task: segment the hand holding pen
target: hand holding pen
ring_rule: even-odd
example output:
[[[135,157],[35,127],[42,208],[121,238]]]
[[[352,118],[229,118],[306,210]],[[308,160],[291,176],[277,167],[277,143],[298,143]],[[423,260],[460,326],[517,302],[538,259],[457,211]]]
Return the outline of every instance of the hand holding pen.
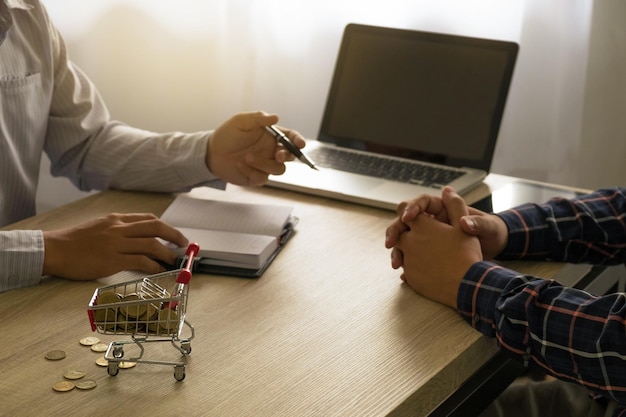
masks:
[[[316,164],[308,157],[296,146],[292,143],[286,135],[276,127],[272,125],[273,126],[265,126],[265,128],[271,135],[275,137],[277,141],[281,144],[291,153],[302,162],[304,163],[313,169],[318,170]]]

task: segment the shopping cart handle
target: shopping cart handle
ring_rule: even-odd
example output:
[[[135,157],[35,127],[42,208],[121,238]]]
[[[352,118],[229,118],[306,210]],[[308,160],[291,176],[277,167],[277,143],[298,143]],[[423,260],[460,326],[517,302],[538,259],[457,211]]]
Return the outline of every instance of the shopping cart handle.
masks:
[[[196,243],[190,243],[186,251],[186,258],[185,264],[182,268],[178,275],[177,279],[177,283],[188,284],[191,278],[192,272],[192,266],[195,259],[199,252],[200,246]]]

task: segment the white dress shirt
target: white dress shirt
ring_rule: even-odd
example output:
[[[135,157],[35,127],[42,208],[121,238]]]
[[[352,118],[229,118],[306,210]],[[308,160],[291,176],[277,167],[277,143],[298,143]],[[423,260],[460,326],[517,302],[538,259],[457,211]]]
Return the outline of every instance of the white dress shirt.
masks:
[[[68,58],[64,41],[38,0],[0,0],[0,227],[35,214],[35,198],[42,152],[46,152],[51,161],[51,173],[55,176],[65,176],[82,190],[115,188],[120,189],[154,191],[184,191],[199,185],[225,186],[206,168],[205,157],[208,138],[212,132],[158,134],[134,128],[110,119],[109,112],[94,85]],[[44,254],[43,234],[40,230],[26,231],[0,231],[0,291],[37,284],[41,279]]]

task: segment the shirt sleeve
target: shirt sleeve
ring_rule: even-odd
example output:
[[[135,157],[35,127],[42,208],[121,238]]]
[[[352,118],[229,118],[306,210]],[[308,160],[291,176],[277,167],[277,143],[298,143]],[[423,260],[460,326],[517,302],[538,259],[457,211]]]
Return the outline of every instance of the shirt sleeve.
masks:
[[[0,231],[0,266],[0,292],[18,288],[26,287],[38,284],[41,280],[43,268],[44,252],[43,232],[37,231],[14,230],[12,231]]]
[[[54,87],[49,110],[44,149],[50,158],[52,175],[68,177],[78,188],[85,190],[115,188],[129,190],[174,192],[185,191],[197,186],[205,185],[224,188],[225,183],[209,171],[205,161],[210,131],[191,133],[174,132],[158,133],[135,128],[111,119],[107,108],[96,87],[86,75],[69,59],[63,38],[51,21],[47,19]]]
[[[509,238],[507,246],[497,258],[502,259],[537,259],[576,263],[590,263],[604,265],[626,263],[626,188],[611,188],[597,191],[591,194],[570,200],[561,198],[551,200],[544,204],[526,204],[498,214],[508,226]]]
[[[523,275],[490,262],[478,262],[471,267],[460,285],[458,299],[458,309],[463,318],[485,335],[496,338],[502,350],[527,366],[535,366],[560,379],[579,384],[592,391],[614,400],[621,405],[626,405],[626,294],[618,293],[599,297],[580,290],[565,287],[552,280],[545,280]]]

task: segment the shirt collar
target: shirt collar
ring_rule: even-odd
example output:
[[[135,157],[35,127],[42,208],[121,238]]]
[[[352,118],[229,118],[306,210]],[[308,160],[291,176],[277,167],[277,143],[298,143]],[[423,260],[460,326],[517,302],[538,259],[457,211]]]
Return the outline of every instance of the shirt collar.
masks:
[[[19,9],[28,10],[32,8],[33,7],[24,0],[4,0],[4,1],[10,9],[16,8]]]
[[[0,45],[2,44],[6,37],[8,31],[12,25],[13,21],[10,11],[10,9],[17,9],[28,10],[32,8],[32,6],[28,4],[23,0],[0,0]]]

